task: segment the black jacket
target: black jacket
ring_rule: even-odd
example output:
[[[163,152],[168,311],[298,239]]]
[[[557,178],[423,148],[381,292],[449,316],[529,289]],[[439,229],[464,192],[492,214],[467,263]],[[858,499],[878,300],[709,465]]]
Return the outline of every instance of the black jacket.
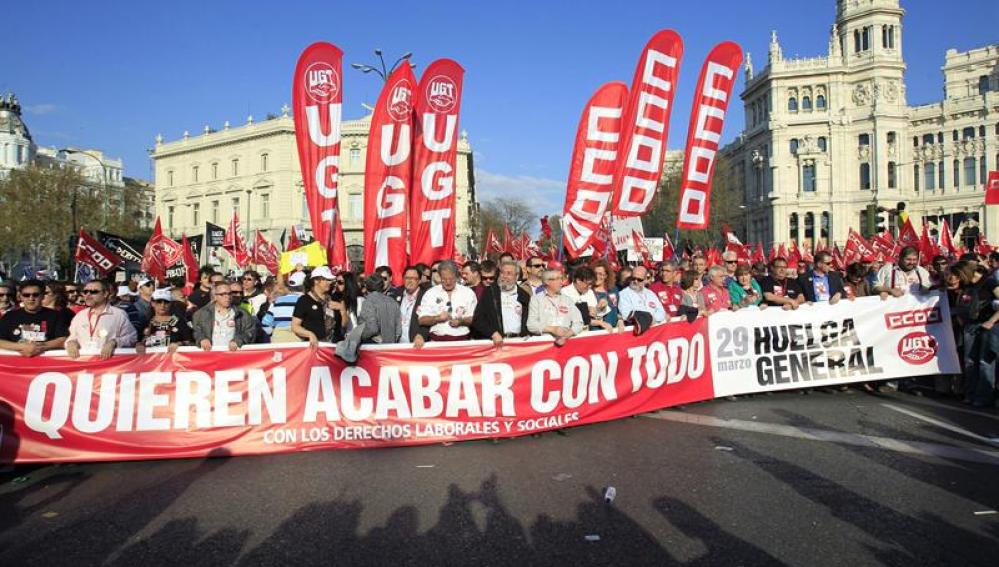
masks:
[[[501,334],[505,335],[502,318],[500,287],[495,283],[485,288],[473,314],[471,329],[472,337],[478,339],[489,339],[495,331]],[[517,300],[521,307],[521,327],[519,336],[528,336],[527,323],[530,295],[523,287],[517,286]]]
[[[802,290],[807,302],[816,302],[813,281],[814,271],[811,270],[799,276],[798,283]],[[837,272],[827,272],[829,284],[829,292],[830,298],[838,293],[844,296],[844,286],[842,278]]]
[[[427,288],[420,287],[417,293],[416,300],[410,319],[409,330],[409,342],[411,342],[419,335],[423,336],[425,341],[429,341],[430,335],[430,327],[419,325],[419,317],[417,313]],[[398,288],[402,291],[398,295],[389,296],[398,303],[401,310],[402,306],[402,300],[405,295],[405,288]]]

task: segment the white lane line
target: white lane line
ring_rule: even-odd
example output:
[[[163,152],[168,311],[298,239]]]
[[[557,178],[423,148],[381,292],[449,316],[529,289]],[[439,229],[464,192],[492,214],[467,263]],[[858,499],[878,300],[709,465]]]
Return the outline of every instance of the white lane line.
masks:
[[[888,403],[879,404],[886,408],[909,416],[944,429],[960,434],[991,446],[999,446],[999,443],[989,438],[977,434],[955,425],[935,418],[918,413],[909,409],[898,406]]]
[[[999,464],[999,452],[917,441],[904,441],[886,437],[874,436],[811,428],[733,419],[726,419],[710,416],[671,411],[667,411],[656,414],[643,414],[642,417],[689,424],[767,434],[818,441],[824,441],[856,446],[881,449],[917,455],[990,464]]]

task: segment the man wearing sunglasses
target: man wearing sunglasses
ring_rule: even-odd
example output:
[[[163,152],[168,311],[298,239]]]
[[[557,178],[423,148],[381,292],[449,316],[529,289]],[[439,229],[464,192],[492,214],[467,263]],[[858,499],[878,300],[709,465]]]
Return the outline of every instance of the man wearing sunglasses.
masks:
[[[619,304],[620,320],[627,321],[631,320],[636,312],[645,312],[650,315],[654,323],[660,323],[666,321],[666,312],[664,306],[655,293],[645,287],[649,273],[644,266],[639,265],[634,268],[628,287],[620,291]]]
[[[539,257],[530,257],[526,263],[527,275],[521,286],[532,295],[542,294],[545,287],[542,277],[542,272],[546,267],[544,260]]]
[[[543,280],[545,284],[542,293],[533,295],[530,300],[528,309],[527,328],[532,334],[539,335],[547,334],[555,337],[555,346],[563,346],[569,338],[575,336],[583,330],[583,320],[579,310],[568,296],[562,294],[562,274],[560,270],[549,269],[543,272]]]
[[[193,333],[196,344],[203,350],[207,351],[216,348],[224,348],[234,351],[246,344],[252,343],[256,337],[258,324],[256,318],[249,315],[247,311],[233,306],[232,287],[238,293],[241,287],[237,284],[228,284],[223,282],[215,285],[213,301],[195,313],[193,319]]]
[[[806,300],[811,303],[818,302],[828,302],[833,305],[840,300],[844,292],[842,277],[832,269],[833,265],[832,256],[827,252],[823,251],[815,254],[815,260],[812,269],[799,276],[798,281]]]
[[[64,318],[57,312],[42,306],[42,296],[44,292],[44,285],[38,280],[29,280],[21,283],[19,290],[22,308],[12,311],[0,319],[0,349],[15,351],[26,357],[32,357],[48,350],[63,348],[68,332]]]
[[[108,303],[110,298],[110,288],[107,282],[102,280],[95,280],[85,284],[82,291],[87,308],[77,313],[70,325],[69,334],[65,347],[68,356],[75,359],[83,352],[87,354],[99,353],[101,359],[109,359],[116,348],[128,348],[133,346],[137,339],[137,332],[125,311]]]

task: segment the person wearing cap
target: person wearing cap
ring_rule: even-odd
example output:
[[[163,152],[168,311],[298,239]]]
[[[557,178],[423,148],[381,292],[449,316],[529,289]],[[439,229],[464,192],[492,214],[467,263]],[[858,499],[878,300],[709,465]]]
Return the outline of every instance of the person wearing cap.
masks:
[[[162,288],[154,291],[151,298],[154,313],[135,346],[136,352],[143,355],[147,348],[166,347],[169,353],[175,352],[179,346],[188,346],[193,344],[193,331],[190,324],[183,318],[172,312],[173,295],[170,288]]]
[[[296,303],[304,292],[304,284],[306,277],[304,272],[292,272],[284,283],[284,290],[269,306],[267,312],[263,317],[262,324],[265,329],[270,328],[271,343],[301,342],[299,338],[291,331],[291,323]]]
[[[648,272],[644,266],[640,265],[634,268],[628,286],[621,290],[619,300],[620,321],[630,321],[638,311],[650,314],[653,323],[660,323],[666,321],[666,310],[657,295],[646,287]]]
[[[87,307],[76,315],[70,324],[69,335],[64,346],[69,358],[78,358],[81,352],[90,353],[99,353],[102,359],[109,359],[116,348],[130,348],[136,343],[137,333],[128,316],[122,309],[109,304],[110,287],[105,280],[94,280],[85,284],[82,291]],[[122,286],[127,291],[127,286]]]
[[[135,300],[138,296],[138,292],[133,290],[127,285],[121,285],[117,287],[116,297],[112,300],[112,304],[125,312],[130,322],[135,329],[137,334],[143,331],[148,320],[143,318],[141,313],[135,304]]]
[[[329,267],[321,266],[312,270],[309,276],[307,292],[299,297],[294,308],[291,321],[291,331],[301,340],[309,342],[310,348],[314,350],[318,348],[318,343],[322,341],[328,341],[332,335],[339,336],[342,332],[342,318],[337,314],[332,317],[334,328],[333,334],[327,330],[326,319],[326,307],[331,287],[336,279]]]
[[[549,270],[542,271],[542,280],[545,284],[544,291],[531,297],[528,310],[527,327],[528,331],[535,335],[547,334],[555,337],[555,345],[560,346],[564,345],[567,339],[576,335],[583,330],[583,320],[580,312],[570,298],[562,294],[562,273],[558,270]]]
[[[139,280],[137,288],[137,295],[134,300],[134,304],[139,314],[142,321],[149,321],[153,315],[153,308],[151,304],[151,298],[156,288],[155,281],[150,278],[146,277]]]
[[[194,340],[199,347],[206,351],[216,348],[226,348],[232,352],[247,344],[253,343],[257,332],[257,320],[244,310],[233,306],[229,283],[222,282],[215,285],[212,302],[195,312],[192,320]]]
[[[430,341],[455,341],[468,339],[470,335],[470,327],[478,300],[471,289],[458,283],[458,270],[454,261],[446,260],[437,263],[440,283],[425,292],[418,308],[419,324],[430,327]]]

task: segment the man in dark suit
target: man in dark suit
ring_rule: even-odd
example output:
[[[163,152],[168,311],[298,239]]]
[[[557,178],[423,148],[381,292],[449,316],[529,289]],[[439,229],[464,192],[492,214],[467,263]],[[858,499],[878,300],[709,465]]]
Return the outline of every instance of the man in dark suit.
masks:
[[[822,302],[827,301],[831,304],[838,303],[844,292],[842,276],[833,270],[832,263],[832,256],[826,251],[815,253],[815,260],[812,269],[799,276],[798,281],[807,302]]]
[[[512,261],[506,261],[500,265],[498,281],[486,287],[474,311],[471,329],[473,338],[482,339],[491,339],[496,346],[500,346],[505,338],[528,336],[527,323],[530,294],[516,283],[520,268]]]
[[[400,293],[393,298],[399,303],[401,320],[400,324],[401,332],[400,343],[412,343],[415,348],[421,348],[429,336],[429,327],[420,326],[417,311],[426,289],[421,286],[421,274],[418,268],[409,265],[403,272],[403,285]]]

